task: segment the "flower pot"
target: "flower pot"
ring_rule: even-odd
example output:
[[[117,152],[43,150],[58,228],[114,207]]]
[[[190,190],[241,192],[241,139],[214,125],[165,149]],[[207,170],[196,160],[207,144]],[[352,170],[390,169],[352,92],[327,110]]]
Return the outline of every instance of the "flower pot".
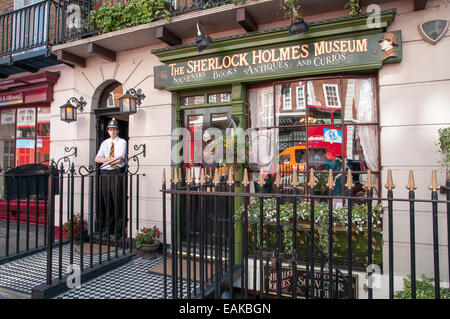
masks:
[[[160,244],[160,242],[156,240],[155,243],[151,244],[142,244],[139,249],[141,252],[142,253],[152,253],[156,252],[159,248]]]

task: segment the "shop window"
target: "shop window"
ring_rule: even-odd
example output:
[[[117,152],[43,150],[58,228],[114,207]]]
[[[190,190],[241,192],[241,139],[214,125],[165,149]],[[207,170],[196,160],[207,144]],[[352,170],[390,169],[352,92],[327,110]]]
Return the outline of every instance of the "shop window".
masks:
[[[378,151],[379,131],[376,97],[375,78],[369,76],[365,77],[341,77],[321,79],[299,80],[274,84],[269,86],[249,88],[249,104],[250,116],[249,127],[256,129],[266,128],[276,130],[271,134],[277,137],[275,145],[278,162],[282,171],[291,171],[295,165],[300,174],[305,174],[310,168],[314,168],[319,176],[325,178],[330,168],[338,184],[335,190],[335,194],[343,194],[347,170],[351,169],[353,173],[353,180],[364,184],[367,170],[371,170],[377,180],[380,168]],[[265,114],[275,114],[275,124],[265,118]],[[264,101],[264,96],[273,97],[273,102]],[[291,102],[291,108],[286,108],[287,101]],[[275,166],[271,164],[269,171]],[[255,171],[261,167],[254,167]]]
[[[50,158],[50,107],[38,106],[22,108],[14,108],[1,110],[0,141],[0,164],[3,168],[14,167],[26,164],[39,163],[43,162],[48,165],[48,161]]]

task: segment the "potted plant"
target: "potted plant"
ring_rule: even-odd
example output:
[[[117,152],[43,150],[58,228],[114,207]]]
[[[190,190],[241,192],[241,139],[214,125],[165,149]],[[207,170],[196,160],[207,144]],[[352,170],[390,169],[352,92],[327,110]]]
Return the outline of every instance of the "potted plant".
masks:
[[[75,213],[73,219],[73,237],[76,242],[80,242],[81,240],[81,232],[83,232],[83,239],[86,240],[88,239],[87,228],[87,221],[83,221],[83,225],[81,222],[80,213]],[[69,239],[71,238],[72,226],[72,221],[69,220],[68,222],[64,223],[62,227],[63,237]]]
[[[143,227],[137,232],[135,240],[136,240],[136,247],[143,253],[151,253],[157,251],[159,248],[160,243],[158,239],[162,233],[156,225],[151,228]]]

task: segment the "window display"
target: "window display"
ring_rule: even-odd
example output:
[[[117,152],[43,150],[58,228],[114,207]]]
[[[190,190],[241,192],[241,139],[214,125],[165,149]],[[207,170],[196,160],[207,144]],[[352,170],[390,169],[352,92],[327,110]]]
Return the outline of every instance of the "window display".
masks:
[[[376,97],[375,78],[369,76],[365,77],[343,77],[296,80],[259,87],[249,87],[249,127],[256,129],[265,127],[277,130],[276,157],[278,168],[282,171],[292,171],[294,165],[299,172],[306,172],[313,168],[317,171],[318,176],[326,176],[330,168],[340,176],[335,192],[342,194],[345,181],[342,177],[348,169],[352,169],[354,181],[364,181],[365,174],[369,169],[376,177],[379,173],[379,165],[378,146],[379,140]],[[273,102],[268,101],[267,97],[273,97]]]

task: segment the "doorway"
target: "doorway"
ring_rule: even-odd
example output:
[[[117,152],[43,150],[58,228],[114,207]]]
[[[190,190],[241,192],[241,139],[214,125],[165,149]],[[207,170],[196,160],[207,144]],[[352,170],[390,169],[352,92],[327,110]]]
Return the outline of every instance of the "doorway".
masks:
[[[187,109],[183,111],[183,127],[189,130],[191,134],[190,140],[186,141],[184,148],[186,151],[183,155],[183,167],[190,166],[203,166],[202,163],[197,163],[194,154],[199,151],[195,149],[195,145],[201,145],[203,151],[206,144],[210,142],[204,134],[207,129],[212,128],[216,128],[220,130],[225,134],[226,130],[230,125],[231,121],[231,116],[232,106],[224,106],[222,107],[213,107],[203,108]],[[199,137],[202,141],[196,141]]]

